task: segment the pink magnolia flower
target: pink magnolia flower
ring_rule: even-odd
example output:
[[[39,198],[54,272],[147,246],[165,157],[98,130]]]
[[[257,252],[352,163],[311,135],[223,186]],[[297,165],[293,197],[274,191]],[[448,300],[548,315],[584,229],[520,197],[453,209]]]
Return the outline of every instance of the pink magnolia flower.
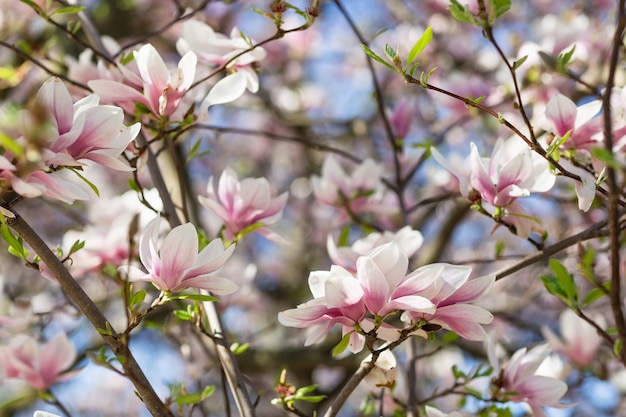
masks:
[[[594,118],[603,106],[599,99],[578,107],[575,103],[564,95],[556,94],[547,104],[545,113],[546,129],[553,132],[557,136],[556,141],[569,133],[570,135],[562,147],[582,151],[589,156],[593,147],[602,146],[601,135],[603,127],[601,118]],[[566,160],[559,161],[563,167],[581,178],[581,182],[575,181],[575,191],[578,198],[579,210],[588,211],[595,197],[595,177],[587,171],[576,166]]]
[[[546,161],[533,153],[526,147],[520,149],[511,141],[500,140],[496,142],[491,158],[485,158],[481,157],[475,144],[471,142],[470,167],[470,173],[462,173],[454,167],[447,163],[446,159],[435,149],[431,148],[434,158],[460,180],[460,192],[467,197],[472,190],[477,193],[483,201],[495,207],[506,207],[513,203],[517,198],[527,196],[534,192],[544,192],[550,190],[555,182],[555,177],[550,172]]]
[[[494,316],[480,307],[466,304],[482,296],[495,280],[494,275],[467,281],[471,268],[440,264],[423,267],[407,274],[408,259],[406,254],[396,242],[390,242],[374,249],[364,256],[358,258],[354,275],[340,266],[333,265],[329,271],[315,271],[309,275],[309,286],[315,298],[295,308],[279,313],[279,321],[286,326],[312,329],[305,343],[309,345],[318,341],[336,324],[340,324],[344,335],[354,331],[357,325],[365,332],[374,330],[376,320],[397,312],[403,312],[402,317],[409,327],[423,320],[455,331],[463,337],[473,340],[482,340],[486,335],[480,324],[489,323]],[[384,323],[377,331],[378,338],[388,341],[398,340],[400,328]],[[359,333],[351,333],[350,351],[357,352],[363,348],[364,339]],[[426,335],[425,331],[419,330],[415,334]]]
[[[318,201],[324,204],[341,207],[349,203],[351,210],[356,213],[365,210],[371,202],[371,200],[380,197],[375,194],[381,189],[382,167],[370,159],[366,159],[353,171],[351,175],[347,174],[339,164],[335,157],[331,155],[326,158],[323,164],[322,169],[321,176],[313,176],[311,180],[314,194]]]
[[[578,316],[571,309],[566,309],[561,314],[559,319],[561,338],[556,335],[546,326],[542,326],[542,332],[545,338],[553,349],[566,356],[574,363],[578,366],[584,368],[588,366],[595,360],[596,354],[602,342],[602,338],[598,334],[595,328]],[[603,316],[598,316],[593,318],[601,327],[605,327],[606,323]]]
[[[197,58],[193,52],[186,53],[179,62],[177,69],[170,71],[156,49],[150,44],[145,44],[134,54],[139,74],[139,78],[130,71],[123,71],[130,85],[110,80],[93,80],[87,83],[102,99],[120,104],[129,112],[134,112],[135,103],[144,103],[155,116],[171,116],[178,108],[185,94],[192,84],[195,77]]]
[[[0,346],[0,364],[4,369],[4,373],[7,378],[13,378],[22,379],[37,390],[46,390],[56,382],[65,380],[74,376],[75,372],[63,373],[76,361],[76,353],[75,348],[64,333],[59,334],[40,346],[32,337],[21,334],[13,338],[8,345]]]
[[[198,254],[198,237],[196,229],[191,223],[178,226],[171,230],[163,240],[158,249],[159,225],[159,217],[147,225],[139,244],[141,262],[146,269],[147,273],[133,266],[123,266],[119,268],[120,272],[126,274],[131,281],[148,281],[162,291],[176,293],[188,288],[194,288],[203,289],[219,295],[229,294],[237,290],[238,286],[231,281],[225,278],[214,276],[222,267],[232,254],[235,248],[234,244],[225,249],[221,239],[214,239]]]
[[[217,33],[209,26],[203,22],[195,20],[190,20],[184,24],[181,37],[177,43],[177,49],[181,54],[192,51],[197,55],[199,60],[212,66],[220,66],[228,62],[236,56],[242,54],[228,64],[229,74],[213,86],[208,95],[205,105],[215,105],[234,101],[242,95],[246,89],[253,93],[257,92],[259,87],[259,80],[254,65],[266,57],[264,48],[258,47],[251,51],[243,53],[253,45],[253,41],[242,34],[237,28],[233,28],[230,37]]]
[[[555,176],[550,173],[548,165],[546,161],[532,153],[528,148],[523,148],[518,154],[512,154],[503,140],[498,140],[495,145],[491,158],[481,158],[475,144],[471,143],[471,172],[469,181],[473,189],[479,192],[483,200],[496,207],[505,207],[511,204],[516,198],[527,196],[534,192],[545,192],[551,189],[555,182]]]
[[[28,141],[40,151],[38,157],[24,161],[7,151],[0,158],[0,180],[8,185],[16,192],[25,197],[35,197],[43,195],[70,203],[76,200],[86,200],[94,195],[88,184],[72,172],[58,169],[62,167],[79,168],[92,162],[115,170],[130,171],[130,167],[118,158],[139,132],[140,125],[125,126],[123,122],[123,112],[119,107],[99,105],[99,96],[91,95],[74,103],[64,83],[59,78],[51,78],[42,85],[35,99],[35,112],[25,114],[24,135],[16,140],[19,145]],[[41,117],[38,113],[43,113],[47,123],[35,120],[30,123],[33,116]]]
[[[563,146],[567,148],[573,148],[578,150],[585,149],[589,151],[591,147],[601,145],[600,140],[594,135],[602,131],[602,118],[596,118],[602,107],[602,102],[598,100],[592,101],[581,106],[577,106],[572,100],[561,94],[556,94],[549,101],[546,106],[544,123],[546,129],[556,135],[558,139],[563,137],[569,132],[570,136]]]
[[[314,298],[294,309],[288,310],[278,313],[278,321],[285,326],[301,328],[308,328],[309,332],[305,342],[305,347],[318,342],[338,323],[342,328],[343,337],[351,332],[348,349],[353,352],[358,352],[362,350],[364,345],[364,338],[353,331],[355,326],[365,319],[366,309],[363,299],[364,293],[360,285],[356,285],[355,278],[351,273],[340,267],[333,265],[329,271],[311,271],[308,280],[309,287]]]
[[[421,246],[423,242],[422,234],[418,230],[413,230],[410,226],[406,226],[394,233],[389,231],[371,233],[365,237],[356,241],[349,247],[346,246],[338,247],[330,234],[327,240],[327,249],[330,257],[334,264],[341,266],[352,272],[356,272],[356,262],[359,257],[365,255],[375,248],[389,242],[394,241],[403,249],[408,257],[411,257]]]
[[[208,196],[199,196],[199,200],[202,205],[215,213],[224,223],[227,238],[232,239],[248,228],[258,225],[262,227],[255,229],[263,235],[271,239],[280,240],[280,237],[264,226],[276,223],[280,219],[288,197],[287,191],[275,198],[271,198],[270,183],[264,178],[247,178],[240,181],[235,171],[227,167],[222,173],[216,190],[213,183],[213,176],[209,181],[207,188]]]
[[[502,370],[495,354],[495,338],[490,338],[488,346],[489,359],[494,370],[493,375],[497,375],[495,381],[498,392],[508,393],[505,399],[516,402],[526,402],[530,407],[534,416],[539,417],[547,417],[541,407],[555,407],[562,408],[566,406],[558,402],[567,393],[567,384],[555,378],[536,374],[540,366],[547,358],[550,352],[547,344],[540,345],[527,352],[527,348],[523,348],[514,353],[509,362],[504,366]]]
[[[80,166],[83,160],[90,160],[100,165],[113,169],[125,171],[132,170],[129,166],[118,159],[121,154],[132,140],[138,135],[140,128],[139,122],[129,127],[124,125],[124,115],[121,108],[107,105],[99,105],[99,99],[97,95],[91,95],[73,103],[70,95],[64,83],[59,78],[52,78],[44,83],[37,95],[36,102],[49,112],[49,120],[52,125],[53,131],[47,147],[43,154],[43,161],[50,166]]]
[[[429,299],[436,307],[435,313],[425,313],[413,311],[404,312],[403,319],[414,322],[421,319],[425,320],[429,323],[439,325],[446,329],[454,331],[462,337],[471,340],[483,340],[487,338],[487,334],[481,325],[490,323],[493,319],[493,315],[484,308],[467,303],[476,301],[489,290],[495,281],[495,275],[489,275],[469,280],[471,267],[453,265],[440,263],[427,265],[415,271],[424,276],[428,276],[431,284],[427,287],[415,293],[420,296]]]

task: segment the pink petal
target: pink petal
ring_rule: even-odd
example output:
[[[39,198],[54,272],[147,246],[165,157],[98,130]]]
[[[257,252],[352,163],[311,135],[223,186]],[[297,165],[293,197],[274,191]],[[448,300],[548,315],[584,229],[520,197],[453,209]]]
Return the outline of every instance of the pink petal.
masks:
[[[58,78],[54,77],[47,80],[40,89],[37,95],[36,101],[40,103],[50,110],[52,117],[51,121],[56,127],[60,135],[70,131],[72,127],[74,115],[74,105],[68,90],[62,81]]]
[[[198,239],[195,227],[190,222],[176,227],[169,232],[163,241],[159,252],[161,261],[161,268],[160,275],[163,280],[173,283],[174,281],[182,279],[184,271],[194,265],[198,255]]]
[[[567,97],[561,94],[557,94],[551,98],[546,107],[545,115],[553,124],[555,130],[554,131],[557,135],[562,136],[566,134],[570,130],[574,129],[576,120],[577,110],[575,103]]]

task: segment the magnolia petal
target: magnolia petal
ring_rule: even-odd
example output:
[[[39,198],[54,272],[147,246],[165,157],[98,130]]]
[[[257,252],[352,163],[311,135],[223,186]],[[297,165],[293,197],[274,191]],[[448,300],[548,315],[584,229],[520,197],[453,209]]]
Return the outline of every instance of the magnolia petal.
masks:
[[[198,252],[198,239],[195,227],[190,222],[176,227],[169,232],[163,241],[159,252],[161,261],[161,266],[160,275],[166,282],[170,280],[181,279],[184,271],[193,266],[197,258]]]
[[[574,129],[576,120],[577,111],[576,104],[569,98],[561,94],[554,95],[546,105],[545,115],[548,120],[551,121],[554,127],[554,133],[561,137],[564,135],[570,130]]]
[[[227,278],[212,276],[208,276],[196,276],[192,278],[183,278],[175,287],[171,288],[171,292],[178,292],[188,288],[194,288],[206,290],[218,295],[225,295],[233,293],[239,289],[239,286]]]
[[[236,73],[230,75],[217,82],[210,91],[205,101],[207,102],[209,106],[231,102],[239,98],[246,91],[246,80],[244,74],[236,72]]]

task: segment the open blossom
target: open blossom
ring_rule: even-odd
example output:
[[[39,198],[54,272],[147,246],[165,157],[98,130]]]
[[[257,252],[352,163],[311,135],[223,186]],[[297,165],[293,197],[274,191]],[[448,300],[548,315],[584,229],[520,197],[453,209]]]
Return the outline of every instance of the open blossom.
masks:
[[[597,352],[603,340],[595,328],[578,316],[571,309],[566,309],[561,314],[559,319],[561,338],[556,335],[546,326],[542,326],[542,333],[553,349],[566,356],[576,365],[584,368],[588,366],[595,360]],[[603,317],[599,315],[593,318],[601,327],[605,327],[606,323]]]
[[[598,117],[594,118],[601,109],[602,104],[599,100],[593,101],[579,107],[570,99],[563,95],[558,94],[551,98],[546,107],[545,116],[546,129],[556,135],[558,140],[569,132],[570,136],[562,147],[573,149],[584,152],[589,155],[593,147],[602,146],[599,134],[603,130],[602,118]],[[575,181],[575,191],[578,198],[579,210],[588,211],[595,197],[595,177],[587,171],[578,167],[566,160],[559,161],[563,167],[574,174],[579,176],[581,181]]]
[[[419,296],[427,298],[437,307],[434,313],[427,313],[412,311],[405,312],[403,316],[404,320],[416,321],[422,318],[430,323],[439,325],[446,329],[454,331],[462,337],[471,340],[484,340],[488,337],[481,324],[489,324],[493,319],[493,315],[485,309],[476,305],[468,304],[477,300],[489,290],[495,281],[495,275],[489,275],[469,280],[471,272],[471,267],[453,265],[440,263],[427,265],[418,269],[423,276],[428,276],[431,282],[428,287],[416,292]]]
[[[140,128],[139,122],[129,127],[123,125],[124,117],[122,109],[116,106],[100,105],[98,95],[91,95],[73,103],[70,95],[64,83],[59,78],[52,78],[44,83],[37,95],[36,102],[49,112],[49,120],[53,128],[53,134],[43,154],[43,160],[47,165],[62,166],[73,166],[82,165],[82,160],[89,160],[103,166],[113,169],[125,171],[132,170],[129,166],[118,159],[121,154],[132,140],[138,135]]]
[[[128,127],[123,124],[124,116],[122,110],[118,107],[99,104],[99,98],[96,94],[88,96],[74,103],[64,83],[59,78],[51,78],[42,85],[36,96],[33,113],[25,113],[24,135],[15,141],[21,145],[32,145],[41,152],[35,160],[24,161],[7,151],[0,159],[0,183],[7,183],[16,192],[25,197],[36,197],[42,195],[70,203],[76,200],[85,200],[91,198],[93,194],[88,184],[73,173],[58,167],[66,167],[79,168],[90,163],[121,171],[128,171],[132,169],[118,158],[128,145],[138,135],[140,127],[138,123]],[[31,118],[44,116],[46,124]]]
[[[92,80],[88,84],[102,99],[120,104],[128,111],[134,112],[135,103],[143,103],[156,116],[170,116],[177,110],[184,96],[192,84],[195,77],[197,58],[193,52],[186,53],[180,60],[176,69],[170,71],[156,49],[150,44],[145,44],[134,55],[139,75],[127,70],[123,72],[127,79],[128,84],[110,80]]]
[[[227,69],[229,74],[214,85],[208,95],[206,105],[215,105],[234,101],[242,95],[246,89],[253,93],[257,93],[259,86],[259,79],[253,64],[266,58],[266,51],[261,47],[255,48],[251,51],[242,53],[251,48],[253,41],[245,37],[236,27],[232,29],[230,37],[216,32],[209,26],[203,22],[195,20],[190,20],[183,25],[181,37],[177,43],[177,49],[182,54],[191,51],[197,55],[200,62],[208,64],[213,67],[223,65],[229,62]]]
[[[344,246],[338,247],[329,234],[327,241],[327,249],[330,257],[334,264],[341,266],[353,272],[356,272],[356,262],[359,257],[365,255],[373,249],[386,243],[394,241],[403,249],[408,257],[411,257],[421,246],[423,242],[423,236],[419,231],[413,230],[410,226],[406,226],[394,233],[389,231],[371,233],[365,237],[356,241],[350,247]]]
[[[527,196],[534,192],[544,192],[550,190],[555,182],[555,177],[550,172],[547,162],[533,153],[527,148],[517,149],[510,141],[498,140],[490,158],[481,157],[475,144],[471,142],[470,167],[469,177],[465,177],[459,173],[457,169],[448,164],[445,159],[436,149],[432,149],[434,158],[459,179],[461,186],[461,193],[465,196],[469,196],[471,191],[476,192],[482,200],[495,207],[506,207],[513,203],[517,198]]]
[[[215,276],[233,253],[235,244],[225,249],[221,239],[214,239],[198,254],[198,237],[196,228],[190,223],[178,226],[171,230],[163,240],[159,248],[158,242],[159,232],[159,217],[148,224],[140,240],[139,247],[141,261],[148,273],[132,266],[123,266],[119,268],[121,272],[127,274],[130,281],[149,281],[160,290],[174,293],[189,288],[203,289],[219,295],[229,294],[237,290],[238,286],[226,278]]]
[[[496,388],[502,393],[514,393],[505,395],[507,400],[528,403],[535,417],[547,417],[541,407],[566,407],[558,401],[567,393],[567,384],[559,379],[537,374],[537,370],[548,357],[550,350],[547,344],[541,345],[529,350],[523,348],[514,353],[510,360],[501,368],[495,353],[495,338],[490,337],[488,346],[489,359],[494,370]]]
[[[4,375],[8,378],[15,378],[23,380],[37,390],[46,390],[56,382],[65,380],[74,376],[74,372],[64,373],[76,361],[76,351],[73,345],[64,333],[60,333],[47,342],[39,345],[36,340],[29,336],[21,334],[10,340],[8,345],[0,346],[0,365],[4,370]]]
[[[325,159],[322,167],[321,176],[313,176],[311,180],[314,194],[318,201],[324,204],[335,206],[343,206],[348,203],[352,211],[356,213],[365,210],[381,186],[382,168],[377,163],[370,159],[366,159],[353,171],[351,175],[347,174],[334,156],[330,155]]]
[[[269,238],[276,240],[281,240],[275,233],[265,227],[278,221],[282,215],[288,196],[286,192],[272,199],[269,181],[264,178],[246,178],[240,181],[235,171],[228,167],[223,171],[216,190],[213,183],[213,176],[209,181],[207,189],[208,197],[200,196],[199,200],[202,205],[215,213],[224,223],[227,238],[231,239],[248,227],[259,224],[263,227],[255,230]]]
[[[358,258],[354,274],[339,266],[333,265],[329,271],[313,271],[309,277],[309,286],[314,298],[296,308],[279,313],[279,321],[286,326],[312,329],[306,341],[307,345],[317,342],[336,324],[342,325],[344,335],[354,330],[357,324],[363,331],[371,331],[374,327],[373,317],[382,317],[397,312],[403,312],[409,327],[423,319],[458,332],[462,336],[474,340],[480,339],[484,332],[478,323],[491,322],[492,315],[482,308],[465,304],[475,300],[489,288],[495,278],[487,277],[466,282],[470,268],[440,264],[433,267],[426,266],[407,274],[408,260],[406,253],[397,243],[392,241],[374,249],[364,256]],[[394,341],[399,337],[399,329],[384,322],[376,331],[381,340]],[[349,348],[355,353],[363,348],[364,338],[355,332],[351,336]],[[426,335],[420,329],[416,334]]]

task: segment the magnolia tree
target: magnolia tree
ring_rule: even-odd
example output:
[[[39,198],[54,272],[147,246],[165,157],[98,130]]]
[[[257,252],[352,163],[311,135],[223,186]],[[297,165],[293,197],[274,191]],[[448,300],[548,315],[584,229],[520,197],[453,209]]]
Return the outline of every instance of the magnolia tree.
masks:
[[[626,391],[625,242],[626,212],[626,78],[623,71],[626,1],[583,2],[489,0],[234,2],[203,0],[120,1],[2,0],[0,4],[0,223],[3,253],[0,263],[0,415],[307,416],[615,416],[626,412],[621,395]]]

